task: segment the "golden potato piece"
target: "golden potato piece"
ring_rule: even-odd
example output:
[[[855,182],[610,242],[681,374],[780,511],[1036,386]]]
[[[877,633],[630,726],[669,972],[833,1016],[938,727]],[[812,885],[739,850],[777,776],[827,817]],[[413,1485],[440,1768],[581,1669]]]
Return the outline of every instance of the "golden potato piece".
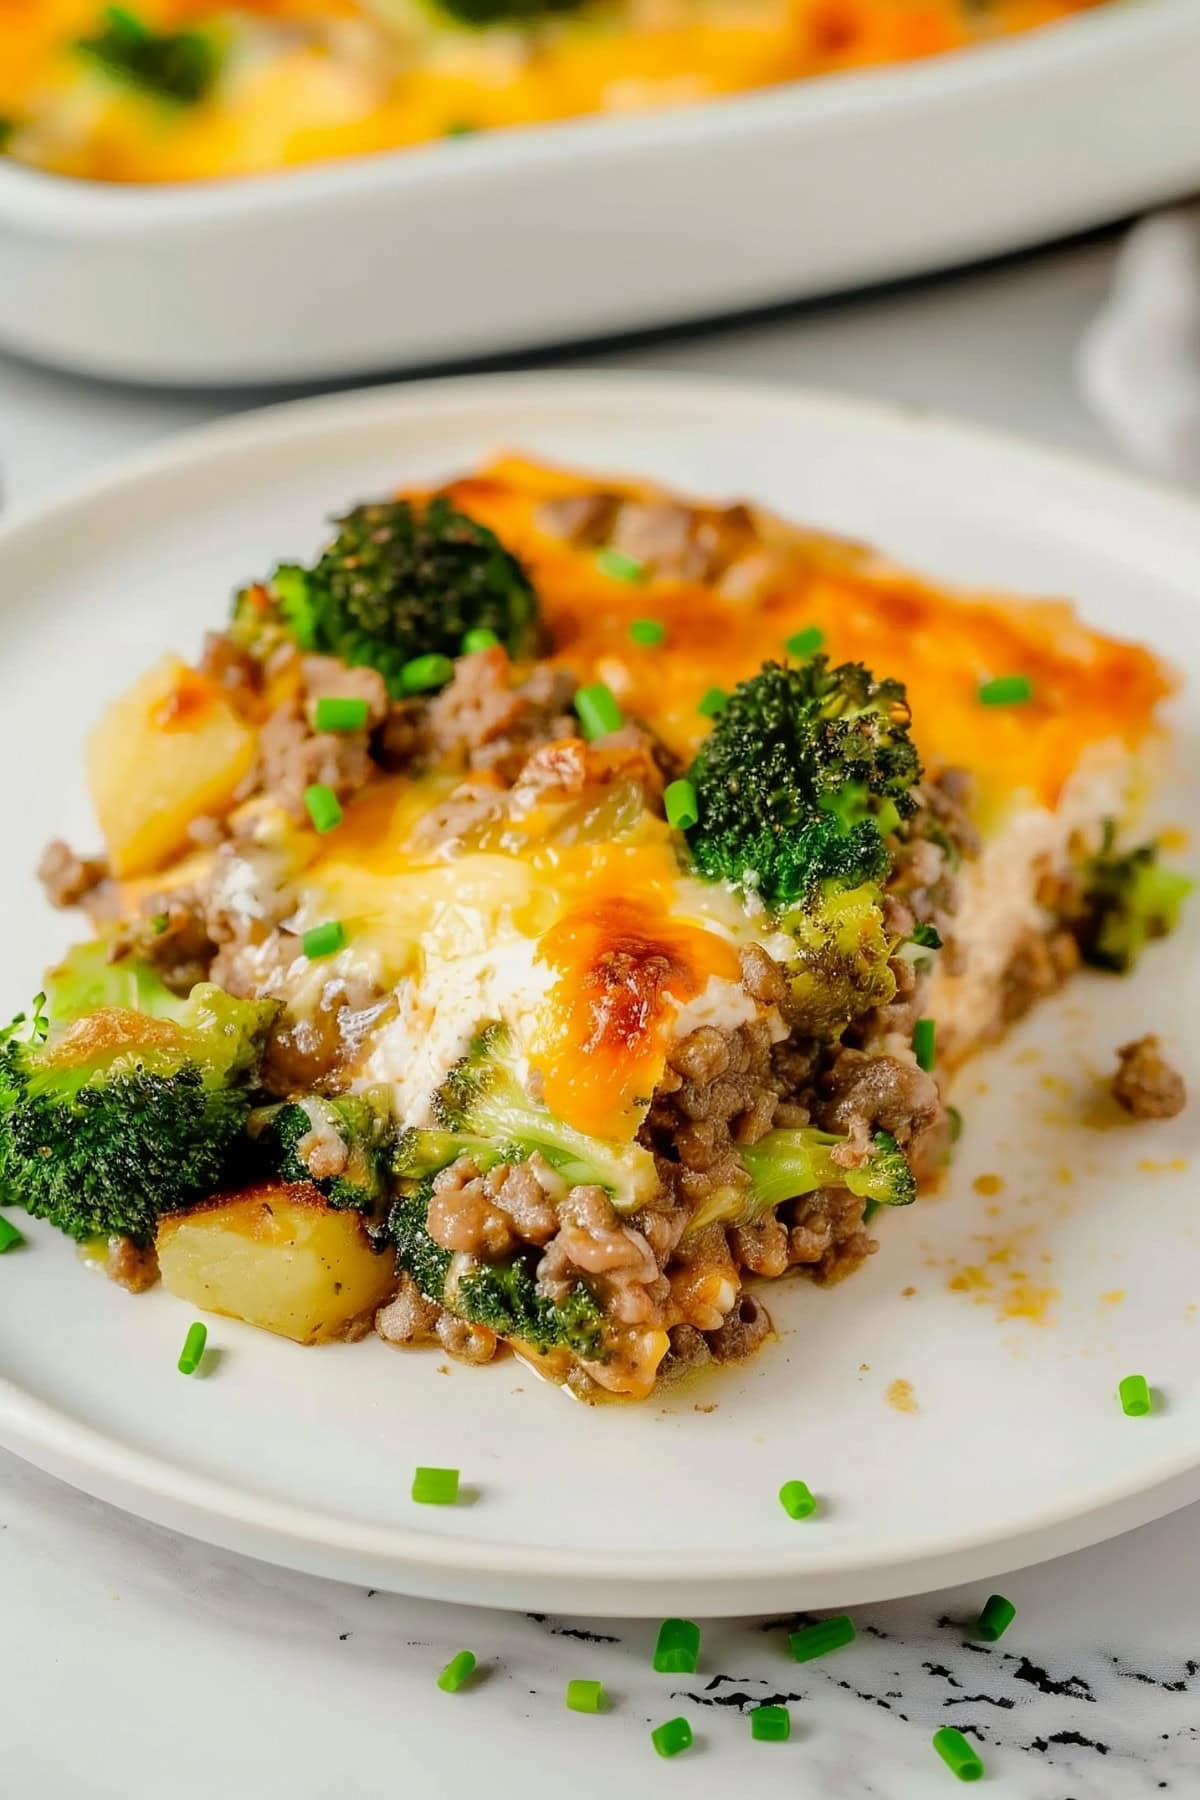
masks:
[[[372,1251],[361,1220],[355,1212],[333,1209],[312,1183],[270,1184],[219,1197],[189,1211],[165,1216],[159,1223],[156,1245],[162,1281],[168,1291],[206,1311],[226,1314],[301,1343],[311,1344],[349,1337],[391,1293],[396,1281],[392,1256]]]
[[[171,654],[144,674],[128,692],[114,702],[91,734],[87,758],[91,794],[114,874],[121,878],[152,872],[186,848],[188,824],[201,815],[220,815],[232,806],[236,789],[251,768],[256,754],[256,734],[237,717],[218,685]]]

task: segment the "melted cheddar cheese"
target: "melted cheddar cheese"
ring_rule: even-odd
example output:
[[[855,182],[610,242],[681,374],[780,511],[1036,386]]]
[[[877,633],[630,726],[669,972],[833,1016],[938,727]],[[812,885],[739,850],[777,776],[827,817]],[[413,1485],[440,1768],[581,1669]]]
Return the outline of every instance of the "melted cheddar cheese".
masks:
[[[209,0],[138,0],[136,15],[157,30],[211,29],[220,54],[219,76],[200,101],[176,106],[106,73],[74,48],[102,25],[105,8],[95,0],[0,0],[0,117],[9,127],[9,150],[21,160],[64,174],[107,181],[162,182],[240,175],[429,142],[465,130],[491,130],[588,114],[628,112],[686,104],[830,72],[925,57],[1063,19],[1105,0],[616,0],[479,29],[463,26],[431,0],[240,0],[225,8]]]

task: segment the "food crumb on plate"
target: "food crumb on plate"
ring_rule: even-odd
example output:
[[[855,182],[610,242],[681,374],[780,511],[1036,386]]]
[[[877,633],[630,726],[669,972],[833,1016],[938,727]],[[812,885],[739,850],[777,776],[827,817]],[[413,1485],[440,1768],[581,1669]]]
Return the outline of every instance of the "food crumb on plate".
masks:
[[[889,1406],[900,1413],[911,1414],[916,1412],[920,1409],[911,1382],[903,1378],[895,1378],[886,1389],[885,1397]]]

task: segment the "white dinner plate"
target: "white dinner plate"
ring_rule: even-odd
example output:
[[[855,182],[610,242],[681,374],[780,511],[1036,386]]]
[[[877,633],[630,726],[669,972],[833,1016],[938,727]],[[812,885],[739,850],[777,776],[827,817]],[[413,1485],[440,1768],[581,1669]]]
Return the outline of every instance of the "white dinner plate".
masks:
[[[260,177],[159,186],[86,182],[41,173],[0,157],[0,346],[89,373],[150,382],[207,383],[303,380],[449,361],[676,323],[916,274],[1062,236],[1192,191],[1200,178],[1200,7],[1195,0],[1114,0],[1065,23],[933,59],[807,80],[675,110],[594,118],[478,135]]]
[[[70,1244],[43,1227],[0,1262],[0,1442],[93,1493],[217,1544],[373,1586],[459,1600],[604,1613],[733,1612],[878,1599],[976,1577],[1085,1545],[1200,1495],[1200,1261],[1194,1175],[1196,1117],[1101,1131],[1086,1123],[1116,1043],[1158,1029],[1193,1076],[1200,1039],[1200,907],[1169,946],[1155,946],[1130,980],[1081,977],[957,1083],[966,1129],[946,1192],[882,1220],[880,1253],[841,1287],[779,1283],[769,1297],[780,1335],[755,1362],[638,1406],[580,1407],[509,1359],[480,1370],[376,1342],[307,1350],[220,1318],[209,1321],[216,1362],[204,1379],[183,1380],[174,1365],[192,1310],[159,1290],[135,1299],[77,1264]],[[84,735],[106,700],[167,645],[192,651],[238,581],[314,549],[331,510],[401,482],[442,477],[505,445],[587,466],[646,473],[703,495],[751,496],[799,519],[869,538],[939,577],[1075,597],[1090,622],[1153,642],[1191,679],[1175,710],[1181,766],[1196,769],[1200,510],[1160,490],[953,425],[815,395],[670,379],[569,374],[433,384],[304,402],[200,430],[11,523],[0,533],[0,593],[4,594],[7,913],[0,945],[0,1001],[16,1011],[70,931],[46,909],[29,870],[49,833],[95,842],[81,779]],[[414,1507],[408,1491],[416,1463],[459,1467],[467,1499],[454,1508]],[[1152,1417],[1125,1418],[1114,1390],[1134,1370],[1161,1394]],[[775,1496],[796,1475],[823,1497],[819,1519],[795,1524]],[[1198,822],[1200,795],[1180,780],[1164,796],[1171,823]],[[977,1192],[976,1177],[1001,1175],[1000,1193]]]

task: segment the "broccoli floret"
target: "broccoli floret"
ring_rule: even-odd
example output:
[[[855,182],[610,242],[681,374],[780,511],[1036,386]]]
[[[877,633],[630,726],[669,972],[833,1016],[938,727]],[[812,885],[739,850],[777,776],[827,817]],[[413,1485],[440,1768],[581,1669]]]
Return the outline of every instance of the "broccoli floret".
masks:
[[[352,666],[369,666],[381,673],[393,698],[406,693],[402,671],[415,657],[433,654],[457,657],[468,630],[490,628],[515,658],[532,654],[537,645],[537,598],[523,568],[489,529],[453,507],[445,497],[436,497],[421,509],[404,500],[362,504],[337,521],[338,532],[312,569],[281,564],[267,589],[252,585],[234,599],[234,635],[245,641],[282,626],[303,649],[333,656]]]
[[[790,1016],[794,1030],[813,1036],[834,1034],[861,1013],[889,1003],[896,994],[896,980],[889,963],[896,946],[885,930],[878,886],[870,884],[844,891],[826,887],[784,916],[783,923],[795,946],[795,958],[788,963],[793,1005]]]
[[[1126,852],[1117,851],[1115,825],[1106,820],[1100,851],[1085,865],[1081,916],[1075,928],[1085,961],[1116,973],[1128,973],[1149,941],[1169,934],[1176,925],[1182,905],[1194,885],[1190,877],[1161,865],[1159,844],[1153,840]]]
[[[602,1360],[605,1354],[603,1314],[598,1300],[581,1280],[562,1303],[554,1303],[536,1292],[536,1265],[541,1252],[528,1248],[496,1263],[475,1262],[463,1267],[463,1261],[434,1242],[425,1227],[432,1182],[428,1178],[409,1196],[394,1203],[389,1216],[389,1231],[396,1248],[397,1268],[410,1274],[423,1295],[466,1321],[489,1328],[501,1336],[516,1339],[543,1353],[562,1346],[585,1360]]]
[[[124,961],[109,965],[107,986],[96,947],[84,946],[48,978],[48,995],[29,1022],[13,1021],[0,1044],[0,1192],[77,1239],[124,1233],[141,1245],[152,1240],[158,1216],[226,1186],[245,1155],[244,1129],[267,1031],[277,1012],[277,1003],[241,1001],[210,984],[199,984],[185,1001],[169,993],[151,970]]]
[[[725,879],[754,891],[776,911],[814,897],[825,885],[844,890],[882,881],[890,862],[884,831],[916,810],[912,791],[922,770],[909,734],[910,713],[903,685],[893,680],[877,681],[860,663],[831,667],[822,654],[795,666],[770,663],[736,688],[688,771],[698,799],[699,822],[686,833],[695,867],[708,879]]]
[[[634,1211],[657,1191],[658,1183],[652,1155],[640,1145],[597,1139],[563,1124],[543,1105],[530,1099],[521,1082],[512,1036],[503,1025],[490,1024],[475,1037],[466,1055],[450,1072],[434,1100],[440,1131],[408,1131],[400,1142],[395,1168],[398,1175],[419,1176],[449,1165],[464,1151],[491,1162],[521,1162],[537,1151],[569,1184],[596,1184],[606,1189],[619,1211]]]
[[[711,1223],[745,1224],[788,1201],[825,1187],[841,1187],[875,1205],[907,1205],[916,1198],[915,1180],[907,1160],[893,1136],[880,1130],[874,1136],[872,1153],[861,1166],[846,1168],[833,1160],[832,1151],[846,1139],[812,1127],[786,1128],[774,1129],[757,1143],[739,1150],[739,1158],[751,1179],[750,1188],[727,1188],[702,1205],[689,1222],[688,1235]]]
[[[158,98],[185,105],[195,104],[207,97],[218,77],[221,59],[217,43],[211,35],[195,31],[162,32],[151,29],[123,6],[109,6],[104,24],[98,32],[77,41],[76,50],[99,65],[109,75]]]
[[[312,1181],[336,1207],[348,1207],[373,1215],[381,1215],[388,1192],[388,1168],[394,1137],[390,1095],[387,1087],[380,1086],[334,1097],[313,1096],[254,1111],[246,1127],[255,1144],[262,1173],[288,1182]],[[319,1173],[332,1162],[344,1163],[339,1172],[330,1176]]]

